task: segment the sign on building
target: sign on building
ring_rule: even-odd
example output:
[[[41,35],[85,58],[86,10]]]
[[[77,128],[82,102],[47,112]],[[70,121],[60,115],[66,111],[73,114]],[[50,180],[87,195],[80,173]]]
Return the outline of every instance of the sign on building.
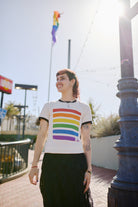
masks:
[[[0,75],[0,91],[4,93],[11,94],[12,93],[12,89],[13,81],[7,78]]]

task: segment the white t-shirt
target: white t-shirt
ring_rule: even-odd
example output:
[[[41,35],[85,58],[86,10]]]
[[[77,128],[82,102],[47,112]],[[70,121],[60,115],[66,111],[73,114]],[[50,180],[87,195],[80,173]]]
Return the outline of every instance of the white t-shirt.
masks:
[[[83,103],[79,101],[69,102],[64,102],[61,100],[59,100],[55,102],[46,103],[43,108],[40,114],[39,119],[44,119],[49,122],[48,136],[46,142],[44,151],[47,153],[55,153],[66,154],[83,153],[83,149],[82,144],[80,137],[81,131],[81,126],[86,123],[92,123],[92,118],[91,111],[88,105]]]

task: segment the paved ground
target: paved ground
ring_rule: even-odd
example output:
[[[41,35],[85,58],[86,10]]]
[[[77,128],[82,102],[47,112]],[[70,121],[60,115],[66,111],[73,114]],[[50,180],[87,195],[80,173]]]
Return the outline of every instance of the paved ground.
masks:
[[[26,174],[21,177],[11,181],[1,184],[0,185],[0,207],[43,207],[42,198],[39,189],[39,182],[37,186],[34,186],[29,183],[28,174]],[[94,207],[107,207],[107,196],[108,188],[113,177],[116,173],[116,171],[106,169],[93,166],[93,172],[90,186],[94,203]],[[33,151],[30,150],[29,155],[29,169],[31,166]],[[39,166],[41,166],[43,154],[40,159]]]

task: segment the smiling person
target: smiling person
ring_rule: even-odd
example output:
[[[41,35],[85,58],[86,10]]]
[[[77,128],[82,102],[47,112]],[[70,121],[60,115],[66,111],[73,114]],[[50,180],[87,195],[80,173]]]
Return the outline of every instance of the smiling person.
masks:
[[[43,199],[44,207],[92,207],[93,203],[89,187],[91,176],[92,171],[91,164],[91,156],[90,133],[91,128],[92,118],[91,112],[89,106],[83,103],[78,100],[79,94],[79,83],[75,73],[69,69],[65,69],[58,71],[56,75],[57,79],[56,85],[57,89],[61,94],[61,98],[58,101],[46,103],[43,108],[39,117],[40,121],[40,129],[38,133],[32,165],[29,175],[30,182],[35,185],[37,184],[39,173],[38,162],[45,143],[45,152],[42,164],[42,170],[40,180],[40,188]]]

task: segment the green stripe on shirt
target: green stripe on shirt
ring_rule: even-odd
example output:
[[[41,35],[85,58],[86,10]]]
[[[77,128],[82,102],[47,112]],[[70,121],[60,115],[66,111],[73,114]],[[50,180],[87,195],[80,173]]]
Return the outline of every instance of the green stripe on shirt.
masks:
[[[79,128],[77,126],[66,124],[53,124],[53,128],[61,128],[59,127],[67,128],[76,129],[74,130],[79,131]]]

